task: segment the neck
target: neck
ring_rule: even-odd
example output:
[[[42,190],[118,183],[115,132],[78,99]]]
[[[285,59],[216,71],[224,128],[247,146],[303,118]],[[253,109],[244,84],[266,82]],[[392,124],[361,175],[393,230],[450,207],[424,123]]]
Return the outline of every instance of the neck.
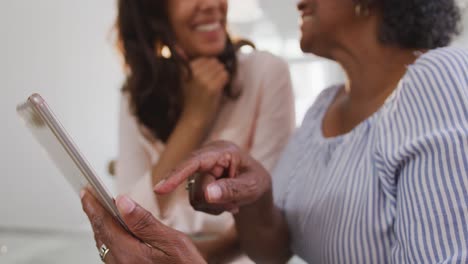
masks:
[[[336,49],[332,54],[334,60],[341,64],[347,74],[348,80],[346,87],[346,92],[349,96],[350,102],[354,104],[361,104],[376,101],[381,101],[386,99],[396,87],[399,81],[407,71],[407,65],[412,64],[417,58],[412,50],[389,46],[384,46],[376,42],[371,45],[365,45],[361,42],[353,43],[351,47]]]

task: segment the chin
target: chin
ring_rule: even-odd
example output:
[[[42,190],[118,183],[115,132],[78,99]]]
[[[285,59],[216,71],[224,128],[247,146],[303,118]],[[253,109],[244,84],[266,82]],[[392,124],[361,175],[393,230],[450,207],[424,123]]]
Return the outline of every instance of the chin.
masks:
[[[221,54],[225,49],[226,44],[224,41],[223,43],[207,45],[204,46],[199,48],[199,52],[198,53],[203,56],[217,56]]]
[[[313,48],[312,41],[303,37],[300,41],[300,46],[301,50],[305,53],[313,53]]]
[[[301,50],[305,53],[316,55],[316,56],[328,58],[329,49],[329,45],[317,38],[311,37],[305,37],[303,36],[300,41],[300,46]]]

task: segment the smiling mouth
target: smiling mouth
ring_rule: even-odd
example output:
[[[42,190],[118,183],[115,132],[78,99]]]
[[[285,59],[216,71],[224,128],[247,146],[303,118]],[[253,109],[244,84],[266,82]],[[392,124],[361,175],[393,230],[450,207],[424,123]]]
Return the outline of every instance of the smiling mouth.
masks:
[[[302,17],[302,21],[303,23],[306,22],[310,21],[314,19],[314,16],[312,15],[305,15],[303,16]]]
[[[214,23],[199,24],[199,25],[195,27],[195,31],[202,32],[210,32],[218,30],[222,28],[222,26],[221,22],[212,22]]]

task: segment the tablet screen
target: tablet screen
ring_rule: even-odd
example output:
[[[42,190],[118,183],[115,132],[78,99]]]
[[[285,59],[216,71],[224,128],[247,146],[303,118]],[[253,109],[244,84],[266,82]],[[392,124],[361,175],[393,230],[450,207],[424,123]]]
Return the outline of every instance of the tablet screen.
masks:
[[[39,114],[36,113],[33,105],[28,101],[24,104],[20,105],[17,109],[17,111],[32,134],[35,138],[37,142],[39,142],[46,155],[48,155],[53,162],[73,188],[77,194],[88,184],[88,182],[78,167],[49,127]]]
[[[85,186],[90,185],[96,196],[104,207],[129,231],[119,214],[111,194],[105,187],[91,166],[81,153],[52,111],[40,95],[34,94],[24,103],[17,107],[17,111],[33,135],[43,148],[47,154],[73,188],[78,195]]]

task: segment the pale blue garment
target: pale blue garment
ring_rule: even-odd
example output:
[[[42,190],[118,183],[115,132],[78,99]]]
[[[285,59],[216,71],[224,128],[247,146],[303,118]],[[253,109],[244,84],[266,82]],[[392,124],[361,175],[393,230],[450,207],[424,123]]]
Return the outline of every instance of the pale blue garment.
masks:
[[[321,127],[325,112],[342,85],[331,87],[323,92],[308,112],[302,125],[288,145],[273,175],[275,203],[285,213],[291,233],[293,252],[310,263],[468,263],[468,51],[452,48],[443,48],[427,52],[411,65],[399,85],[382,108],[347,134],[333,138],[324,138]]]

